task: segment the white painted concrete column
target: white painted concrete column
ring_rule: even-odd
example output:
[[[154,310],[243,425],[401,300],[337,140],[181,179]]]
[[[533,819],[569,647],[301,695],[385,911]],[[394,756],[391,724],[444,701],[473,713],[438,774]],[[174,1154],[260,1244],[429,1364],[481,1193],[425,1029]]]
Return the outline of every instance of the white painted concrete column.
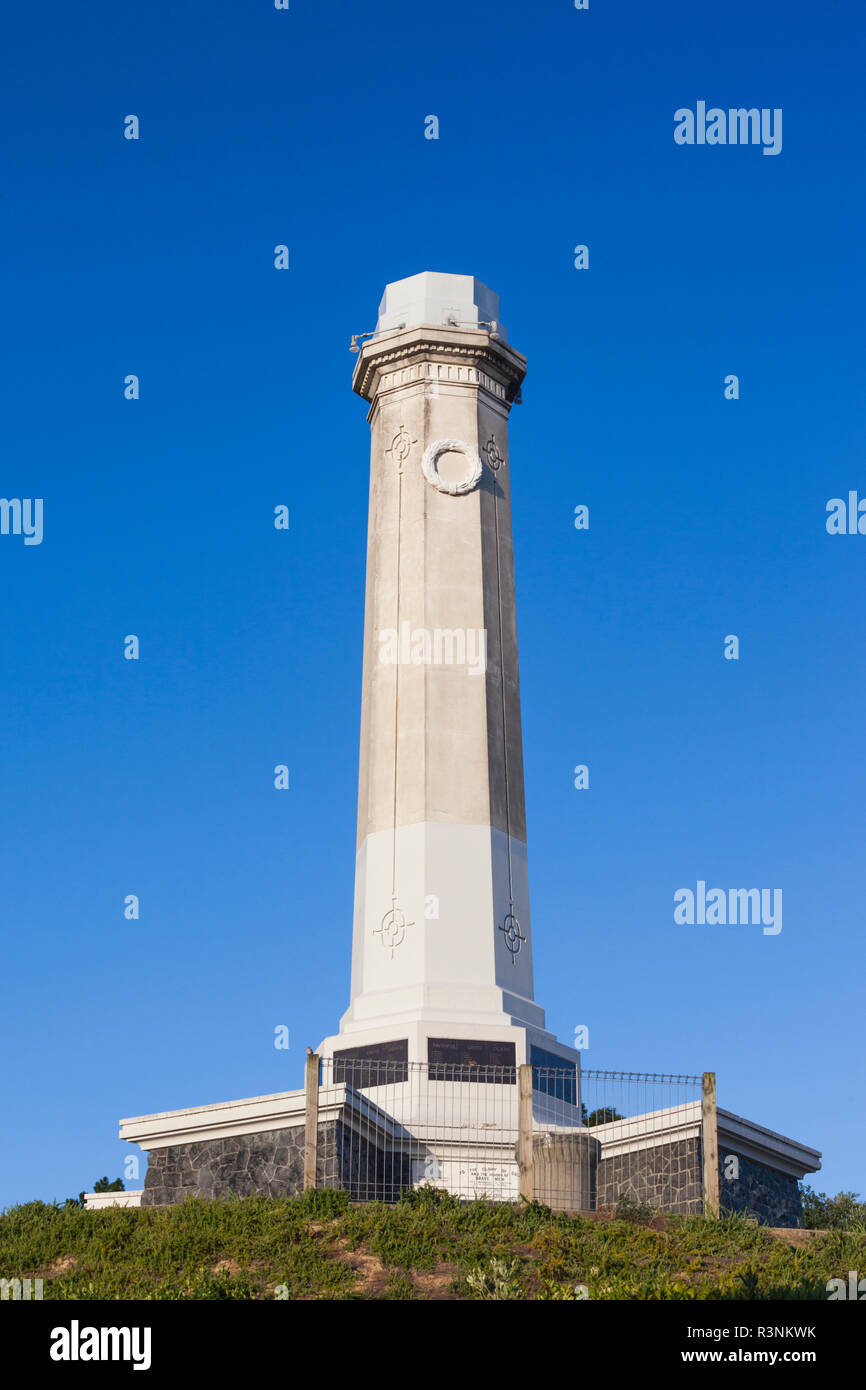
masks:
[[[353,389],[370,402],[371,463],[351,1006],[341,1022],[341,1034],[355,1034],[404,1022],[545,1026],[533,992],[507,428],[509,412],[525,372],[525,359],[507,345],[496,296],[472,277],[424,273],[386,287],[375,336],[359,352]]]

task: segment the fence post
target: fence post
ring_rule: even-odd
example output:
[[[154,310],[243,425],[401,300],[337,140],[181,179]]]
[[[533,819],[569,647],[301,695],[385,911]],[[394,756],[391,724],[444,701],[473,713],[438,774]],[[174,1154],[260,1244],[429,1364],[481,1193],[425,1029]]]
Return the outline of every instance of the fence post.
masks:
[[[706,1216],[715,1218],[719,1217],[719,1174],[716,1081],[715,1072],[704,1072],[702,1078],[702,1154],[704,1207]]]
[[[532,1069],[531,1064],[520,1064],[519,1069],[519,1108],[518,1161],[521,1198],[530,1203],[534,1198],[533,1148]]]
[[[307,1052],[305,1076],[305,1134],[303,1187],[305,1191],[316,1186],[318,1122],[319,1056],[308,1047]]]

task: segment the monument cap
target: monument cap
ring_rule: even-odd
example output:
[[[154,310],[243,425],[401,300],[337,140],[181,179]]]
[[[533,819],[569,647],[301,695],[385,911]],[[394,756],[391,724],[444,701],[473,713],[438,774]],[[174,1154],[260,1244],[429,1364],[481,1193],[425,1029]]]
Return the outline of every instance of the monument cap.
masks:
[[[426,271],[387,285],[380,304],[376,333],[425,325],[450,325],[470,327],[495,323],[498,336],[505,341],[507,336],[499,320],[499,296],[473,276]]]

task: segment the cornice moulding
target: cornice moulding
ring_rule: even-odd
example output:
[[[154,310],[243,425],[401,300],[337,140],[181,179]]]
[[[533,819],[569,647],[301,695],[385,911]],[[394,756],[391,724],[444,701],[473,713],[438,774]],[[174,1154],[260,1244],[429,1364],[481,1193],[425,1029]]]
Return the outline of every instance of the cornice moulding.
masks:
[[[526,372],[526,359],[507,344],[485,332],[431,325],[388,334],[363,344],[353,376],[353,390],[368,401],[373,401],[380,389],[388,389],[392,383],[383,383],[383,379],[426,361],[476,367],[501,387],[501,400],[510,405],[516,396]],[[428,380],[427,373],[415,376],[414,381]]]

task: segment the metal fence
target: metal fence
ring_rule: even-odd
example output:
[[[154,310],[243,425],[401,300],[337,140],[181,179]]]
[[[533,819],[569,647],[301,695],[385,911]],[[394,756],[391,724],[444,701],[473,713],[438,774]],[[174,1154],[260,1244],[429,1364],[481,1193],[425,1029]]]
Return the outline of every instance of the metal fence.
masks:
[[[662,1212],[700,1213],[706,1209],[717,1210],[716,1141],[715,1082],[712,1072],[699,1076],[585,1069],[581,1072],[582,1118],[600,1145],[595,1209],[646,1207]]]
[[[431,1186],[463,1198],[502,1201],[537,1200],[558,1211],[626,1210],[638,1206],[662,1211],[717,1212],[718,1193],[714,1075],[684,1076],[532,1065],[500,1066],[360,1058],[308,1057],[304,1185],[346,1189],[354,1200],[393,1202],[408,1190]]]

